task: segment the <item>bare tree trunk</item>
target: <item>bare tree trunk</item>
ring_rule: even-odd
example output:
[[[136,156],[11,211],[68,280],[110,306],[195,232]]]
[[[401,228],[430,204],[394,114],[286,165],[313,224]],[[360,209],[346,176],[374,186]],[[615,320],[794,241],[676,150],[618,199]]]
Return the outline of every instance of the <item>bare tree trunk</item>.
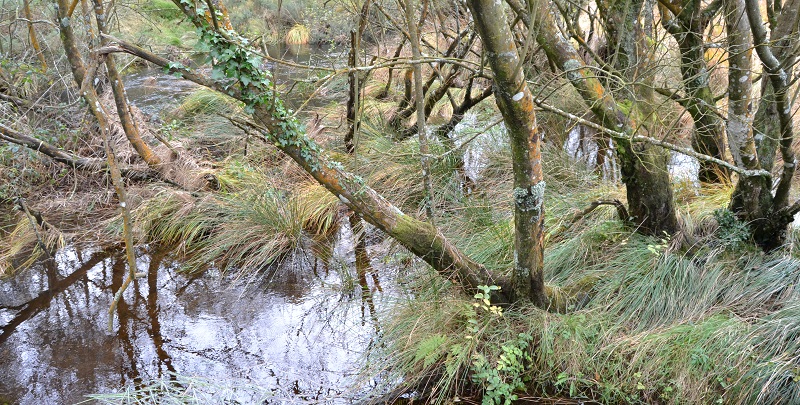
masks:
[[[46,60],[36,35],[35,29],[33,21],[33,16],[30,9],[29,0],[23,0],[23,7],[25,18],[28,20],[27,23],[30,43],[42,67],[42,71],[46,71],[48,67]]]
[[[105,62],[114,97],[117,110],[123,130],[128,140],[141,158],[152,168],[156,169],[160,166],[161,162],[160,158],[152,152],[152,150],[142,138],[136,123],[133,119],[122,79],[117,70],[113,55],[108,55]],[[108,34],[106,26],[105,15],[105,11],[101,0],[93,0],[96,20],[98,31],[101,35],[101,44],[106,45],[107,41],[101,34]]]
[[[670,3],[670,7],[675,13],[662,4],[660,8],[663,26],[677,41],[681,54],[681,71],[686,99],[681,103],[687,110],[694,122],[694,129],[692,139],[692,146],[696,152],[724,160],[724,141],[725,133],[722,119],[714,112],[715,98],[709,86],[709,68],[704,55],[703,34],[720,4],[716,3],[703,10],[700,1],[686,0],[681,4]],[[730,175],[724,169],[708,162],[700,162],[699,180],[703,182],[719,183]]]
[[[792,146],[793,138],[793,103],[788,94],[790,87],[791,73],[796,57],[794,53],[798,41],[796,35],[800,21],[798,14],[800,7],[800,0],[790,0],[782,6],[776,27],[773,31],[771,39],[774,44],[774,48],[767,41],[767,34],[762,22],[758,2],[751,0],[745,0],[748,19],[756,44],[756,51],[764,67],[765,73],[774,96],[765,100],[773,102],[779,121],[779,137],[780,151],[783,162],[783,170],[775,194],[775,209],[781,209],[788,206],[788,200],[791,183],[797,164]]]
[[[503,116],[510,138],[514,176],[515,257],[513,279],[515,299],[528,299],[542,308],[548,304],[543,277],[544,194],[546,185],[543,178],[540,148],[541,138],[534,110],[533,97],[526,83],[518,51],[504,12],[502,3],[491,0],[469,0],[468,3],[494,75],[495,96],[497,104]]]
[[[122,288],[116,292],[114,300],[109,309],[109,331],[112,327],[114,310],[125,288],[134,279],[136,272],[136,265],[130,217],[130,209],[128,205],[121,172],[116,162],[109,138],[111,130],[107,116],[100,103],[94,88],[91,83],[93,76],[85,67],[76,45],[70,22],[69,7],[66,0],[58,0],[58,11],[59,17],[61,38],[76,81],[87,106],[97,121],[103,140],[107,160],[103,168],[107,168],[110,172],[112,181],[120,204],[123,221],[123,236],[129,270],[129,274]],[[68,155],[52,150],[53,155],[63,158]],[[102,19],[98,15],[98,25]]]
[[[457,65],[442,69],[446,73],[442,75],[434,69],[425,86],[423,92],[427,94],[430,87],[438,77],[440,81],[440,85],[426,96],[424,104],[425,116],[429,117],[437,103],[448,94],[461,70],[460,66]],[[475,36],[473,35],[459,48],[458,46],[469,31],[465,30],[456,37],[453,43],[445,54],[457,59],[463,59],[471,49],[475,41]],[[419,132],[416,123],[409,128],[403,129],[398,135],[398,139],[402,140],[412,136]],[[413,105],[407,110],[413,112],[416,107]],[[397,115],[402,116],[406,113],[401,112]]]
[[[731,199],[730,208],[741,220],[748,224],[754,241],[767,252],[785,244],[787,228],[798,208],[796,204],[789,206],[788,198],[796,163],[792,147],[793,138],[792,103],[788,97],[789,73],[784,68],[794,64],[797,41],[799,0],[790,0],[783,6],[769,42],[762,24],[758,3],[753,1],[729,0],[725,5],[730,58],[728,130],[729,144],[736,164],[747,168],[754,167],[771,170],[775,158],[776,148],[779,147],[784,164],[774,197],[772,193],[773,182],[768,178],[740,178]],[[753,46],[751,31],[755,39],[755,48],[764,67],[765,79],[755,124],[753,120],[751,88],[752,84],[750,59]],[[760,133],[756,136],[753,131],[753,127]]]
[[[382,99],[388,97],[391,86],[392,85],[394,69],[390,67],[388,70],[388,76],[387,81],[384,87],[381,91],[375,98]],[[402,38],[400,43],[396,49],[392,59],[396,59],[399,57],[403,47],[405,43],[405,38]]]
[[[361,73],[354,70],[348,74],[349,94],[347,109],[347,121],[349,125],[348,131],[344,138],[346,151],[353,154],[355,150],[354,138],[358,132],[359,128],[359,114],[361,101],[360,94],[364,86],[368,73]],[[360,48],[361,50],[361,42],[368,18],[371,0],[365,0],[360,13],[358,30],[351,31],[351,48],[349,56],[349,65],[353,68],[358,67]]]
[[[432,224],[434,220],[433,205],[433,190],[431,178],[430,159],[430,155],[428,143],[428,137],[425,126],[426,122],[425,99],[422,80],[422,69],[419,61],[413,64],[414,84],[417,120],[416,127],[418,134],[419,149],[421,157],[423,187],[425,196],[423,202],[428,219]],[[419,35],[415,18],[415,8],[416,2],[413,0],[406,0],[405,11],[413,60],[418,61],[421,59],[421,53],[419,47]]]
[[[72,18],[69,12],[70,7],[69,0],[56,0],[57,21],[59,22],[59,31],[62,43],[64,47],[66,56],[72,72],[74,80],[79,88],[82,85],[85,74],[86,74],[84,65],[71,22]]]
[[[355,146],[354,141],[355,135],[358,131],[358,112],[360,104],[361,80],[361,73],[354,70],[348,74],[348,100],[346,112],[346,118],[349,127],[344,139],[346,152],[351,154],[355,152]],[[348,59],[348,63],[351,68],[356,68],[358,64],[358,38],[355,31],[351,31],[351,48]]]
[[[749,169],[760,168],[752,127],[753,122],[752,99],[752,51],[753,43],[745,12],[745,0],[726,0],[724,10],[728,42],[729,65],[728,92],[728,112],[727,133],[730,149],[735,165]],[[773,201],[771,190],[771,179],[760,177],[753,178],[745,177],[739,180],[732,196],[730,208],[740,219],[750,224],[752,230],[763,228],[766,224]],[[760,244],[768,241],[760,241],[761,237],[756,237],[756,242]]]

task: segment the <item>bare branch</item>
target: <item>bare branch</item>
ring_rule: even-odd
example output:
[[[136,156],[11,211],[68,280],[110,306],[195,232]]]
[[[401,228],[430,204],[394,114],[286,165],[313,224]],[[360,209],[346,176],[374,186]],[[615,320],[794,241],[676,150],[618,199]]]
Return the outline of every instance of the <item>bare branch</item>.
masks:
[[[711,162],[735,172],[743,176],[752,177],[771,177],[771,173],[765,170],[749,170],[738,167],[719,159],[706,155],[695,152],[693,149],[679,146],[654,138],[641,135],[636,135],[630,136],[625,133],[611,130],[605,127],[572,114],[550,105],[539,99],[535,99],[536,104],[545,110],[562,116],[581,124],[603,132],[615,139],[624,140],[631,142],[645,142],[687,155],[703,161]]]

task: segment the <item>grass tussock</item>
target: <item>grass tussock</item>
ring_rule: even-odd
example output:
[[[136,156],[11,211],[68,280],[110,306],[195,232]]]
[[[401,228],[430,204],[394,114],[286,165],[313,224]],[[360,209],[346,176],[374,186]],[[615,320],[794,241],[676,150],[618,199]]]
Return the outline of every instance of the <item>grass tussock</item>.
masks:
[[[21,214],[12,230],[7,235],[0,234],[0,279],[14,276],[20,270],[28,268],[39,259],[46,258],[52,253],[66,245],[64,235],[51,226],[38,226]]]
[[[287,45],[304,45],[309,43],[310,39],[310,33],[309,29],[305,26],[301,24],[295,24],[287,33],[284,39]]]
[[[408,212],[416,212],[424,198],[424,191],[421,180],[422,176],[418,140],[414,137],[397,143],[385,136],[385,127],[378,116],[375,120],[366,120],[362,125],[362,131],[358,139],[358,154],[348,162],[348,169],[361,175],[370,186],[385,196],[395,205]],[[433,197],[434,204],[444,209],[458,179],[454,176],[458,155],[445,153],[449,150],[440,143],[431,143],[429,146],[431,154],[438,157],[431,160],[431,178],[435,195]]]
[[[291,251],[301,246],[306,234],[326,234],[334,228],[338,211],[338,200],[318,185],[306,182],[296,185],[295,189],[285,189],[270,187],[263,174],[255,170],[243,171],[241,166],[235,166],[234,174],[228,169],[218,175],[223,191],[217,194],[205,194],[199,197],[183,192],[165,190],[158,196],[143,203],[134,213],[137,226],[149,241],[179,245],[181,250],[188,255],[188,270],[200,270],[211,264],[223,269],[234,269],[243,273],[258,271],[274,263]]]
[[[431,402],[444,403],[459,397],[480,397],[486,403],[504,403],[525,397],[576,398],[613,404],[756,403],[794,403],[800,396],[800,260],[788,252],[766,255],[743,244],[726,243],[724,226],[715,221],[715,212],[731,191],[724,186],[685,197],[681,214],[684,230],[680,240],[639,236],[623,225],[612,208],[599,208],[568,228],[561,224],[595,198],[621,197],[619,188],[603,183],[592,171],[568,166],[560,152],[547,148],[545,152],[548,193],[546,204],[549,225],[545,261],[545,275],[551,293],[569,297],[565,313],[548,312],[523,304],[503,309],[493,308],[478,297],[468,298],[423,268],[413,274],[408,282],[414,294],[400,298],[395,308],[382,319],[383,333],[379,347],[370,357],[365,375],[384,374]],[[513,262],[513,231],[510,200],[492,194],[510,188],[507,159],[499,144],[482,178],[484,190],[448,201],[447,220],[437,220],[461,249],[496,272],[510,269]]]
[[[183,99],[180,105],[173,110],[170,114],[171,118],[183,120],[190,119],[200,116],[217,115],[221,114],[228,115],[232,115],[240,110],[239,105],[235,100],[221,93],[205,88],[199,88]]]
[[[430,283],[413,297],[402,301],[386,321],[385,348],[378,357],[384,368],[404,375],[407,384],[433,401],[446,402],[457,396],[481,395],[503,401],[512,395],[581,398],[608,403],[794,403],[800,391],[800,290],[800,259],[785,255],[768,256],[713,247],[692,255],[667,251],[661,240],[633,235],[621,229],[607,234],[608,225],[591,225],[586,237],[575,241],[561,241],[547,252],[547,278],[562,291],[584,291],[588,299],[565,314],[550,313],[525,305],[506,309],[501,316],[487,309],[480,299],[467,299],[444,283]],[[563,250],[574,250],[575,255],[566,255]]]

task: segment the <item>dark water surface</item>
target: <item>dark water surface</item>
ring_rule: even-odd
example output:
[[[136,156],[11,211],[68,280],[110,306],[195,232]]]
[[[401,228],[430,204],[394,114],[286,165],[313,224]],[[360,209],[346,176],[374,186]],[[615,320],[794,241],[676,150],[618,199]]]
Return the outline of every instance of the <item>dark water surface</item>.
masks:
[[[139,248],[138,268],[147,274],[130,285],[116,311],[113,332],[107,331],[108,309],[113,295],[124,279],[126,268],[122,251],[66,248],[56,254],[55,266],[40,264],[12,279],[0,283],[0,397],[22,404],[68,404],[83,401],[86,394],[115,392],[154,378],[170,378],[171,373],[201,377],[218,382],[244,382],[262,387],[271,396],[270,403],[325,402],[350,403],[358,393],[346,391],[353,384],[359,363],[375,335],[374,306],[370,291],[379,295],[380,282],[363,255],[355,260],[352,242],[334,244],[324,261],[299,250],[283,264],[245,282],[211,269],[194,278],[178,271],[182,263],[167,251],[150,247]],[[343,226],[338,239],[351,236],[348,228]]]

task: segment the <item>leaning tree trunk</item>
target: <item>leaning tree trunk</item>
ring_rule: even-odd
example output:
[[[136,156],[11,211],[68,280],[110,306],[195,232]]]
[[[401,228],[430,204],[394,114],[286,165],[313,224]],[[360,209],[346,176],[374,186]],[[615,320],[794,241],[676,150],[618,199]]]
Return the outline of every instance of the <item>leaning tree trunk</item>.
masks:
[[[74,80],[79,88],[83,82],[86,72],[72,24],[72,15],[70,12],[70,0],[56,0],[56,8],[57,20],[59,23],[59,32],[62,43],[64,47],[66,56],[73,75]]]
[[[133,118],[127,98],[123,81],[117,69],[113,55],[107,55],[105,63],[121,125],[126,137],[137,153],[151,168],[158,169],[161,164],[161,160],[141,137],[140,132]],[[102,0],[93,0],[94,4],[95,17],[99,34],[107,34],[106,19],[106,14]],[[106,46],[107,40],[101,36],[101,44]]]
[[[519,59],[502,11],[502,3],[494,3],[489,0],[472,0],[470,4],[488,50],[497,57],[490,58],[495,75],[499,106],[510,130],[515,157],[516,213],[530,221],[517,228],[518,271],[527,271],[529,279],[516,282],[512,288],[505,278],[495,276],[482,265],[473,261],[449,242],[435,226],[404,214],[367,185],[358,177],[344,171],[340,165],[325,158],[319,146],[302,132],[296,118],[288,111],[273,91],[268,76],[252,62],[254,55],[226,33],[214,30],[209,23],[198,17],[196,11],[190,4],[173,0],[198,28],[202,40],[211,46],[229,50],[231,58],[219,62],[227,65],[222,70],[234,81],[218,82],[115,38],[117,45],[105,47],[101,53],[126,52],[143,58],[187,79],[230,95],[244,102],[256,120],[250,126],[260,131],[263,139],[272,143],[289,156],[316,180],[364,219],[385,232],[441,273],[471,291],[476,291],[479,285],[494,284],[503,287],[499,299],[510,303],[514,299],[529,298],[541,306],[546,302],[541,274],[542,218],[542,197],[545,183],[541,181],[541,161],[539,151],[539,137],[533,111],[533,98],[518,67]],[[515,296],[516,290],[531,291],[527,297]]]
[[[103,48],[101,53],[126,52],[154,63],[172,74],[178,74],[186,79],[231,96],[245,103],[253,112],[254,122],[250,122],[251,127],[260,133],[262,139],[273,144],[290,157],[317,181],[365,220],[388,234],[443,275],[468,291],[475,293],[479,285],[497,285],[503,288],[494,298],[499,302],[511,302],[509,292],[513,289],[505,278],[494,275],[482,265],[472,260],[451,243],[436,227],[405,214],[364,183],[363,179],[347,172],[336,162],[329,161],[315,142],[304,134],[298,121],[285,107],[273,91],[267,73],[259,68],[246,62],[255,58],[254,54],[223,32],[216,31],[203,19],[197,17],[196,12],[190,5],[177,0],[173,1],[198,28],[202,39],[210,45],[232,51],[235,58],[221,63],[231,63],[231,69],[224,69],[234,80],[216,81],[119,39],[112,40],[117,44]],[[245,75],[249,77],[245,85],[241,79]]]
[[[544,210],[543,198],[546,184],[543,179],[540,148],[541,137],[534,112],[533,97],[526,83],[518,52],[501,3],[490,0],[469,0],[468,3],[494,75],[495,96],[497,104],[503,116],[510,137],[514,177],[515,258],[513,279],[514,293],[517,298],[528,298],[540,307],[547,304],[543,278],[543,244]]]

